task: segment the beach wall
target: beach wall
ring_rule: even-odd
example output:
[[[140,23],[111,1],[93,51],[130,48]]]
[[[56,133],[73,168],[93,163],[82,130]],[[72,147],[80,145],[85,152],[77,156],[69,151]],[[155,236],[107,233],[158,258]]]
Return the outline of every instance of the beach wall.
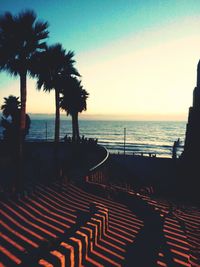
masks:
[[[121,155],[111,154],[110,157],[111,163],[112,175],[117,175],[119,181],[127,181],[134,186],[146,186],[153,185],[155,188],[165,192],[169,191],[174,185],[177,180],[178,172],[179,160],[173,160],[170,158],[162,158],[139,156]]]
[[[58,157],[59,158],[55,159],[55,147],[53,142],[26,142],[24,146],[23,174],[23,184],[33,184],[39,182],[43,182],[47,183],[53,180],[58,176],[57,172],[59,171],[59,175],[64,175],[66,172],[70,178],[74,179],[74,177],[82,177],[86,173],[88,173],[89,169],[96,165],[104,159],[106,155],[107,151],[102,147],[96,144],[82,144],[70,143],[59,142]],[[11,155],[4,144],[0,141],[0,188],[9,188],[5,190],[7,190],[11,187],[12,183],[16,176],[17,166],[14,161]]]

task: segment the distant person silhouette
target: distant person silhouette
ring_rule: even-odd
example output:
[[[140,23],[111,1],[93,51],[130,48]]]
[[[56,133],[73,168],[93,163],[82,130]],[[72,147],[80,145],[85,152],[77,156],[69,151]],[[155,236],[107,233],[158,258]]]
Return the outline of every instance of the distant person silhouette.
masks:
[[[172,152],[172,158],[175,159],[177,158],[177,148],[179,147],[180,143],[180,139],[178,138],[176,142],[175,140],[173,145]]]

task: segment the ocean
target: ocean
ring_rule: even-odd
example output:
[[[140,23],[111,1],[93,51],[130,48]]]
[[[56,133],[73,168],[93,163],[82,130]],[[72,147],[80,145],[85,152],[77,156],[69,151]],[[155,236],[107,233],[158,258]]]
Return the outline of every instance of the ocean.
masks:
[[[178,121],[124,121],[80,120],[79,124],[80,126],[80,136],[83,135],[88,138],[98,138],[98,143],[104,146],[112,153],[124,153],[124,147],[126,154],[132,154],[141,155],[142,152],[143,155],[156,154],[157,157],[166,157],[170,158],[172,155],[172,148],[174,141],[180,138],[180,146],[177,152],[178,156],[182,153],[184,144],[186,126],[186,122]],[[51,141],[54,137],[54,118],[43,117],[41,118],[31,118],[31,126],[27,140],[32,141],[37,140],[42,141],[46,140]],[[71,136],[71,121],[62,117],[61,122],[60,135],[61,141],[65,135]],[[2,139],[2,127],[0,127],[0,136]]]

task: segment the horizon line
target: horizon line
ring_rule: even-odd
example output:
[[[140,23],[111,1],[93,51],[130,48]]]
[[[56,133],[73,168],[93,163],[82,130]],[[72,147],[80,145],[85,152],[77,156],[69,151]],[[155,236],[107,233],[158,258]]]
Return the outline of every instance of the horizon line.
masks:
[[[187,121],[187,115],[185,114],[80,114],[79,117],[80,120],[117,120],[121,121],[119,120],[146,121],[183,121],[183,122]],[[48,116],[55,117],[55,114],[53,113],[38,113],[30,112],[27,114],[40,117],[41,116]],[[68,116],[64,113],[62,113],[59,115],[63,118],[64,116],[66,119],[70,119],[70,116]]]

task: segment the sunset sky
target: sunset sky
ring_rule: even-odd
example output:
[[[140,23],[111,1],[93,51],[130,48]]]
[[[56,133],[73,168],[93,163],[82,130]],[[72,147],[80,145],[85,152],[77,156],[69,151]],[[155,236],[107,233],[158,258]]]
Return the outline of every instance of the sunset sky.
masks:
[[[192,92],[196,84],[196,69],[200,54],[200,0],[161,0],[66,0],[0,0],[0,14],[9,11],[15,14],[23,9],[33,9],[37,14],[39,19],[46,20],[50,23],[48,44],[60,42],[67,51],[72,49],[75,53],[76,65],[82,77],[82,84],[89,93],[87,116],[91,118],[100,118],[104,115],[111,119],[113,118],[144,119],[186,120],[189,107],[192,103]],[[54,113],[54,92],[48,93],[38,92],[35,88],[35,80],[28,80],[27,113]],[[11,77],[2,71],[0,77],[0,105],[4,98],[11,94],[19,96],[19,79]]]

